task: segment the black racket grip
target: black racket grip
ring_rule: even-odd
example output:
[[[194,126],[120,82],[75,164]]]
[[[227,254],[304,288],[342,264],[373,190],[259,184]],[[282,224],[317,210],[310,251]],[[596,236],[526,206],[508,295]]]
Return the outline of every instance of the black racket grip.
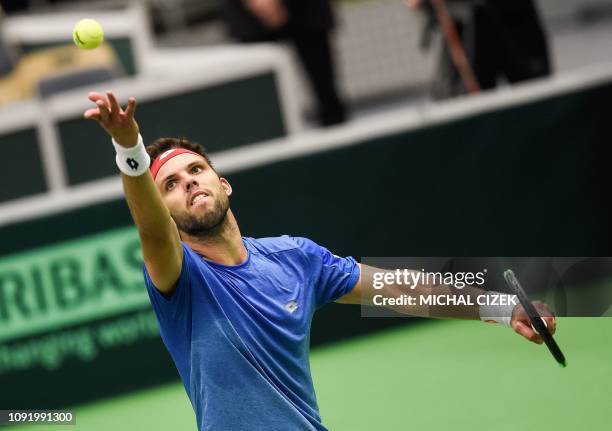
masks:
[[[557,344],[544,322],[541,316],[534,306],[521,286],[513,271],[509,269],[504,272],[504,278],[507,284],[510,288],[517,296],[521,304],[525,310],[534,328],[542,338],[547,347],[557,362],[563,367],[567,367],[567,362],[564,355]]]

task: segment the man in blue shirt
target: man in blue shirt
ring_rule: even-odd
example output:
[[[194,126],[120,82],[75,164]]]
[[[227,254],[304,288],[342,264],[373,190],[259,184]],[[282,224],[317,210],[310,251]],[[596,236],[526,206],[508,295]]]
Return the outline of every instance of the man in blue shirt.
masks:
[[[145,149],[134,115],[136,101],[131,97],[124,112],[113,95],[110,91],[106,96],[91,92],[88,98],[97,105],[84,113],[85,118],[96,120],[113,138],[127,202],[139,233],[144,260],[144,273],[147,290],[160,325],[161,336],[175,363],[195,412],[199,430],[251,430],[280,431],[325,430],[319,413],[309,367],[309,339],[312,316],[317,309],[330,302],[359,304],[363,295],[370,295],[362,288],[361,273],[371,269],[350,258],[339,257],[308,239],[288,236],[258,239],[243,237],[229,204],[232,186],[214,170],[209,158],[200,146],[184,139],[162,138]],[[543,342],[529,325],[523,310],[518,306],[511,310],[513,329],[537,344]],[[423,308],[404,306],[397,310],[412,315],[429,315]],[[464,309],[467,318],[479,318],[478,306]],[[555,318],[547,317],[547,324],[554,332]],[[424,293],[430,287],[418,286]]]

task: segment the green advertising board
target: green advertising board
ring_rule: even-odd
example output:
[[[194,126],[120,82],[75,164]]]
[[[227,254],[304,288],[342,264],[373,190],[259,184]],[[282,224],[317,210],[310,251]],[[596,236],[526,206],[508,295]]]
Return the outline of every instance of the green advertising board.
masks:
[[[129,227],[14,255],[0,261],[0,342],[67,326],[80,322],[102,318],[144,307],[148,302],[141,271],[142,261],[138,236],[135,228]]]
[[[146,366],[153,373],[150,379],[141,378],[141,383],[165,381],[176,378],[160,341],[157,323],[151,310],[142,275],[142,259],[138,235],[135,227],[130,226],[14,254],[0,260],[0,381],[12,390],[1,392],[0,405],[12,408],[58,407],[76,403],[108,393],[111,385],[122,390],[133,385],[134,374],[130,369],[147,357],[159,365]],[[122,380],[118,378],[113,384],[106,383],[110,370],[130,374]],[[139,345],[137,356],[126,353],[123,359],[116,352],[127,351]],[[33,393],[33,387],[39,388]]]

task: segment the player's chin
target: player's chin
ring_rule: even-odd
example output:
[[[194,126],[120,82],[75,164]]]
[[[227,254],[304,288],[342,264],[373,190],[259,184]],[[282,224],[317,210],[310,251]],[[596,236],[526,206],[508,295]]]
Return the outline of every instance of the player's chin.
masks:
[[[209,220],[214,219],[214,211],[206,206],[203,205],[196,208],[193,208],[191,214],[192,218],[200,223],[208,224]]]
[[[200,212],[205,211],[210,201],[207,197],[191,205],[188,209],[192,212],[202,213]]]

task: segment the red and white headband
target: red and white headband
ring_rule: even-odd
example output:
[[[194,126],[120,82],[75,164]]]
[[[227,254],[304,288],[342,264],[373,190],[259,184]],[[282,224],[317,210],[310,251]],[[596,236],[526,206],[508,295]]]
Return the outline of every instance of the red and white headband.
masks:
[[[201,156],[200,154],[184,148],[173,148],[162,153],[156,157],[150,168],[150,172],[155,180],[159,171],[164,164],[174,157],[184,153],[188,153],[193,154],[197,156]]]

